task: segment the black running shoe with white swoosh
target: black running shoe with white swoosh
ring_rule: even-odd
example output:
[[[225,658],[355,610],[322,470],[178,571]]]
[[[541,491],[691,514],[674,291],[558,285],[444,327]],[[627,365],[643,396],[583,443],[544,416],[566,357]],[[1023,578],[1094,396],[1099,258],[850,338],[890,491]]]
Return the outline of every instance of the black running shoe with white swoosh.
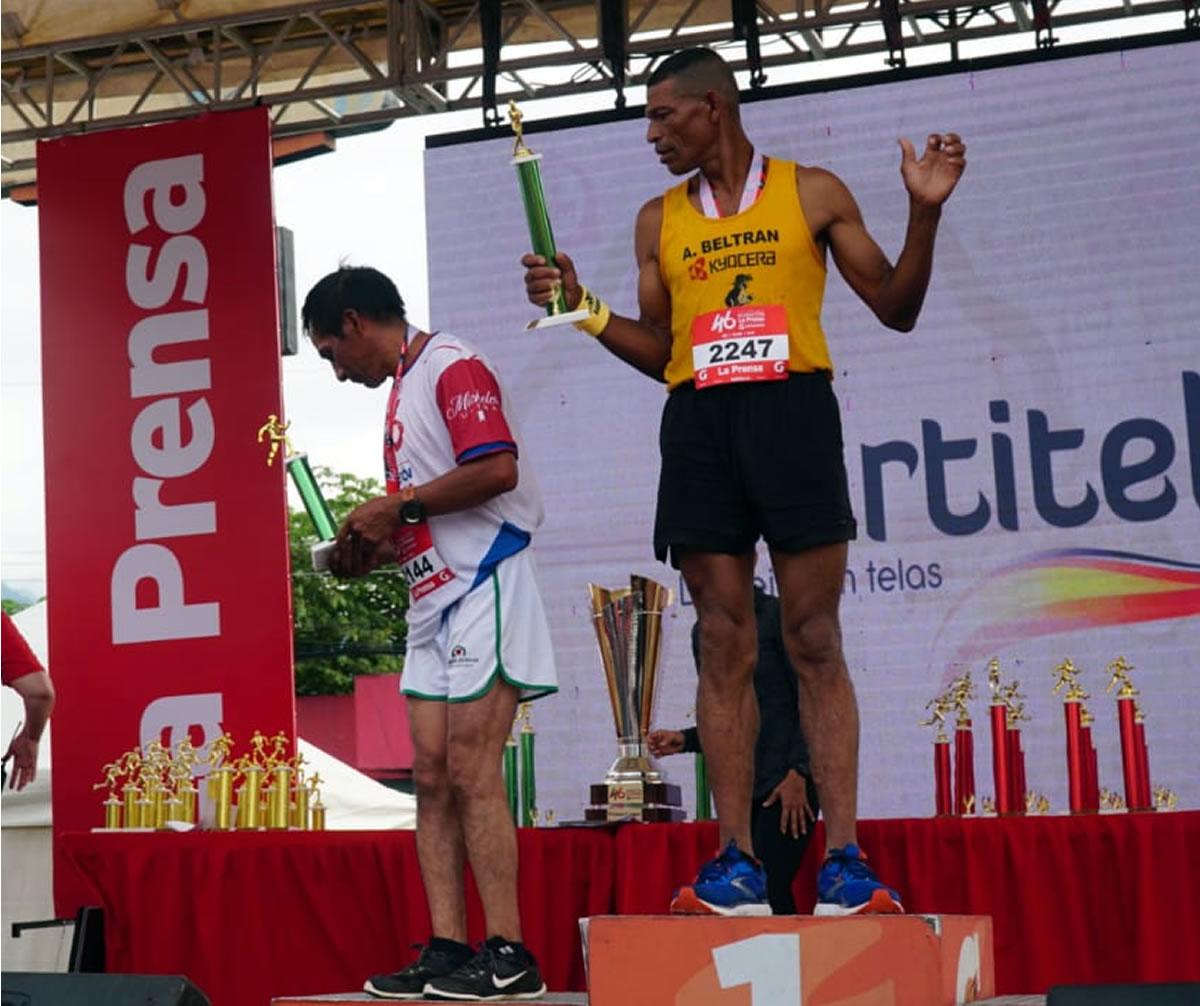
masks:
[[[401,970],[391,974],[371,976],[364,984],[364,990],[374,996],[385,999],[412,1001],[423,1000],[425,986],[431,979],[449,974],[473,957],[472,949],[468,945],[449,940],[433,938],[429,946],[419,947],[420,953],[418,960]]]
[[[535,960],[522,944],[511,943],[494,936],[485,942],[476,955],[449,975],[432,979],[424,987],[425,998],[432,1000],[473,1002],[529,1000],[541,998],[547,990]]]

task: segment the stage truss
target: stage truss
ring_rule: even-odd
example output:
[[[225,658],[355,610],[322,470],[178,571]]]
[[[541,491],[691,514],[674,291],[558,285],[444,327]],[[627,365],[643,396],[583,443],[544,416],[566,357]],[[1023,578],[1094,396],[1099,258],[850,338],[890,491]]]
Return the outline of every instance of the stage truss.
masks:
[[[687,44],[717,45],[755,83],[774,68],[879,53],[879,68],[903,66],[912,50],[940,47],[940,60],[957,61],[969,42],[1033,32],[1031,45],[1054,45],[1056,28],[1108,22],[1117,36],[1123,19],[1154,14],[1178,14],[1177,28],[1200,29],[1196,0],[1003,0],[967,5],[935,0],[593,0],[311,0],[286,6],[258,4],[238,12],[195,20],[182,15],[183,0],[158,0],[155,23],[105,35],[42,41],[6,2],[3,23],[1,180],[6,191],[35,180],[34,141],[64,134],[163,121],[209,109],[233,108],[256,102],[270,106],[276,138],[357,131],[408,116],[471,108],[483,109],[481,124],[498,121],[496,103],[612,90],[615,104],[624,104],[623,89],[643,82],[658,56]]]

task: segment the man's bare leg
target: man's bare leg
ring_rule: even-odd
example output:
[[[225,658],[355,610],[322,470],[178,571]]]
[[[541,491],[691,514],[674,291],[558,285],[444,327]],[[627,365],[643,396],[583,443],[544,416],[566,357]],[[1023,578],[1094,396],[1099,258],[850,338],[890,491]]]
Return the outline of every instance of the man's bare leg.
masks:
[[[830,544],[792,555],[772,550],[772,559],[779,588],[785,649],[799,679],[801,723],[809,749],[813,776],[825,821],[827,849],[839,848],[856,842],[859,721],[856,697],[843,654],[838,611],[845,575],[848,547],[844,544]]]
[[[465,852],[464,836],[449,783],[447,765],[448,703],[418,699],[410,696],[407,700],[408,715],[414,747],[413,769],[417,800],[417,822],[416,839],[420,868],[431,916],[433,936],[466,944],[467,937],[463,867]]]
[[[753,756],[758,727],[758,708],[752,682],[757,656],[757,633],[753,605],[753,553],[740,555],[688,552],[680,554],[680,569],[696,608],[700,635],[700,661],[697,707],[697,723],[718,818],[721,849],[733,838],[741,851],[753,856],[750,815],[753,781]]]
[[[478,700],[448,705],[448,756],[449,780],[469,858],[484,910],[487,937],[497,936],[511,942],[521,942],[517,889],[518,853],[516,831],[503,783],[502,762],[503,747],[511,731],[518,698],[517,689],[498,678],[490,690]]]

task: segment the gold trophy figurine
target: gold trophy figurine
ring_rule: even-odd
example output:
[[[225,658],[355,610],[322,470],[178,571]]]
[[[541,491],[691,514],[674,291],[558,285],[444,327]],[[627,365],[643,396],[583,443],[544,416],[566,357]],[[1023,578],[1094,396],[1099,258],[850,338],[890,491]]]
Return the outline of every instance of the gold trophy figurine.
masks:
[[[231,830],[234,824],[232,813],[233,788],[235,768],[230,759],[231,751],[234,743],[231,735],[225,732],[209,744],[207,754],[202,760],[210,767],[206,779],[206,792],[211,810],[211,817],[206,816],[202,824],[221,830]]]
[[[292,769],[286,758],[286,753],[289,742],[286,734],[281,731],[272,740],[272,749],[267,762],[267,771],[271,780],[267,805],[267,827],[272,830],[286,830],[289,825]]]
[[[948,694],[943,694],[934,697],[925,704],[925,710],[930,712],[929,718],[918,722],[922,726],[935,726],[935,743],[946,743],[949,739],[944,728],[946,715],[950,710],[952,702]]]
[[[199,758],[197,750],[186,737],[177,743],[175,750],[175,759],[180,767],[177,790],[182,803],[179,820],[195,825],[197,819],[197,804],[198,792],[195,782],[195,766]]]
[[[304,760],[303,755],[298,753],[294,762],[293,787],[294,802],[290,810],[291,828],[298,830],[309,830],[309,791],[304,769]]]
[[[145,826],[143,820],[143,790],[140,782],[142,770],[142,754],[140,749],[135,748],[125,754],[121,760],[121,768],[126,781],[122,789],[124,818],[124,828],[128,830],[139,829]]]
[[[262,443],[265,439],[270,446],[266,463],[269,468],[272,464],[281,446],[284,448],[285,458],[291,456],[293,452],[292,445],[286,434],[292,422],[281,423],[277,415],[270,413],[267,420],[257,433],[257,442]]]
[[[1065,701],[1080,701],[1089,697],[1079,682],[1077,669],[1071,660],[1067,658],[1055,668],[1055,685],[1052,693],[1056,695],[1065,689],[1063,697]]]
[[[1160,785],[1154,787],[1154,794],[1155,805],[1158,809],[1175,810],[1178,805],[1178,799],[1177,794],[1165,786]]]
[[[103,803],[105,815],[104,830],[115,830],[121,828],[121,819],[122,803],[121,798],[117,796],[117,792],[121,771],[120,761],[105,765],[103,770],[105,774],[104,780],[93,785],[92,789],[100,789],[107,788],[109,792]]]
[[[1133,684],[1129,674],[1134,668],[1123,656],[1119,656],[1107,665],[1107,669],[1110,673],[1111,677],[1105,690],[1106,694],[1111,694],[1114,688],[1120,686],[1117,692],[1116,698],[1133,698],[1140,694]]]
[[[326,807],[321,801],[321,796],[319,787],[322,780],[318,773],[314,773],[309,779],[309,786],[311,793],[310,805],[311,813],[311,830],[322,831],[326,829]]]
[[[939,816],[953,814],[953,804],[949,739],[945,733],[944,724],[946,714],[951,710],[951,700],[948,693],[943,693],[926,703],[925,709],[930,711],[930,717],[919,724],[925,726],[935,726],[935,731],[933,751],[934,755],[935,810]]]

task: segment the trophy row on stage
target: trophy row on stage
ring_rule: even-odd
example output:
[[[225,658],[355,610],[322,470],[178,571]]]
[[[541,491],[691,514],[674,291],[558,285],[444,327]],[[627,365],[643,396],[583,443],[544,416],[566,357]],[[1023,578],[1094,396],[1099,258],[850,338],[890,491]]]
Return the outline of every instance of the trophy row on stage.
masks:
[[[251,740],[250,753],[236,759],[231,758],[233,740],[227,733],[216,739],[203,756],[186,738],[169,750],[157,740],[128,752],[104,767],[105,779],[93,787],[109,789],[104,805],[104,829],[137,831],[206,829],[222,831],[241,830],[325,830],[325,807],[321,800],[319,774],[305,775],[303,754],[287,757],[290,739],[282,732],[270,739],[256,731]]]
[[[1144,717],[1129,673],[1134,669],[1123,656],[1108,663],[1109,682],[1105,692],[1115,690],[1122,755],[1124,795],[1099,787],[1097,750],[1091,733],[1094,717],[1083,703],[1089,696],[1079,683],[1079,671],[1069,658],[1056,666],[1053,694],[1063,693],[1070,813],[1095,813],[1102,809],[1141,811],[1175,807],[1176,796],[1164,787],[1151,787]],[[921,725],[935,726],[934,747],[935,806],[937,815],[970,815],[976,812],[973,723],[968,702],[977,695],[968,670],[925,706],[931,715]],[[981,810],[1003,816],[1046,812],[1051,808],[1047,797],[1028,790],[1021,724],[1028,720],[1019,681],[1002,682],[999,661],[993,658],[988,665],[989,701],[994,797],[982,799]],[[945,730],[945,718],[955,713],[952,772],[950,741]]]

